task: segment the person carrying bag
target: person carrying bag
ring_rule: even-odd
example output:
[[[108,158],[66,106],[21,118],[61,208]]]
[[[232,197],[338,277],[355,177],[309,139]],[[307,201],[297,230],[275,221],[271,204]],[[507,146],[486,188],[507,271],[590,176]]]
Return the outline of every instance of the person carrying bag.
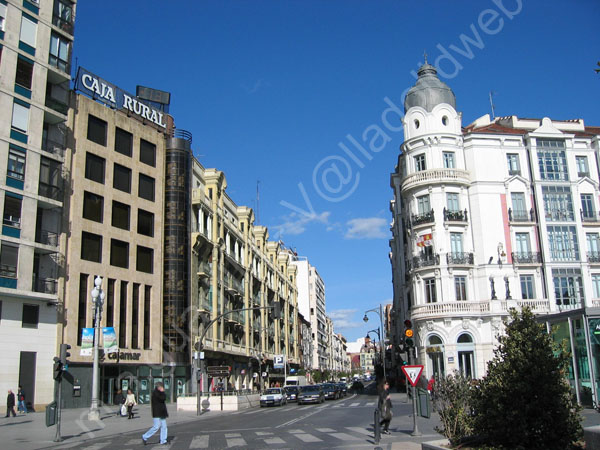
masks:
[[[137,405],[136,399],[131,389],[128,389],[126,398],[125,403],[123,406],[126,406],[127,409],[128,419],[132,419],[134,417],[133,408],[133,407]]]

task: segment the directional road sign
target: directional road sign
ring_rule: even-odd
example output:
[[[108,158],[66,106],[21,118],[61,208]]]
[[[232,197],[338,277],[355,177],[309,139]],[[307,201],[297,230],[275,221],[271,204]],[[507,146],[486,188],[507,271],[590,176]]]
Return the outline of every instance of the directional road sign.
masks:
[[[409,380],[412,386],[415,388],[420,377],[424,367],[423,365],[402,365],[402,370]]]

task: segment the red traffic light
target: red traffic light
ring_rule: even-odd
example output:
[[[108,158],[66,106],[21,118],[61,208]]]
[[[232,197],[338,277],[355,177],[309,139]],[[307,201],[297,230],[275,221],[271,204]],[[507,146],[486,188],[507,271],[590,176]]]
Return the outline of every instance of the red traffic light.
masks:
[[[408,319],[404,321],[404,326],[407,328],[412,328],[412,324],[411,320],[408,320]]]

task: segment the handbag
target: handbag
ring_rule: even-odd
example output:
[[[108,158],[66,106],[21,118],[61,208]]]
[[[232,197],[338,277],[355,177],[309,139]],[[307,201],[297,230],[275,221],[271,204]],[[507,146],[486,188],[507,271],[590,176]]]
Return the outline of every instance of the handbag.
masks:
[[[121,404],[121,409],[120,411],[122,416],[128,415],[127,414],[127,407],[124,403],[122,406]]]

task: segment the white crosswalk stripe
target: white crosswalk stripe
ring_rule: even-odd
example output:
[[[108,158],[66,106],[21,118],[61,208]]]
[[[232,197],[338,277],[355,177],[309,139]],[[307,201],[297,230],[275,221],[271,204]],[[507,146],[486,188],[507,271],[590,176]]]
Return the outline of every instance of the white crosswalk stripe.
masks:
[[[285,444],[285,441],[278,437],[274,437],[272,438],[266,438],[264,439],[265,443],[272,445],[277,444]]]
[[[294,433],[293,436],[303,441],[304,442],[322,442],[322,440],[318,438],[317,437],[307,433]]]
[[[375,402],[369,402],[364,406],[374,406],[375,404]]]
[[[361,402],[357,402],[353,403],[350,405],[348,406],[353,407],[358,406],[360,403]]]
[[[226,438],[228,448],[234,447],[237,446],[246,446],[246,441],[242,438],[228,438],[227,440]]]
[[[209,435],[200,435],[198,436],[194,436],[194,437],[191,442],[189,448],[192,449],[205,449],[209,448]]]
[[[316,428],[317,431],[324,433],[331,433],[336,431],[330,428]]]
[[[332,433],[329,435],[335,437],[338,439],[346,441],[353,440],[357,440],[358,438],[346,433]]]
[[[367,435],[371,437],[372,433],[366,429],[361,427],[346,427],[347,430],[361,434]]]

